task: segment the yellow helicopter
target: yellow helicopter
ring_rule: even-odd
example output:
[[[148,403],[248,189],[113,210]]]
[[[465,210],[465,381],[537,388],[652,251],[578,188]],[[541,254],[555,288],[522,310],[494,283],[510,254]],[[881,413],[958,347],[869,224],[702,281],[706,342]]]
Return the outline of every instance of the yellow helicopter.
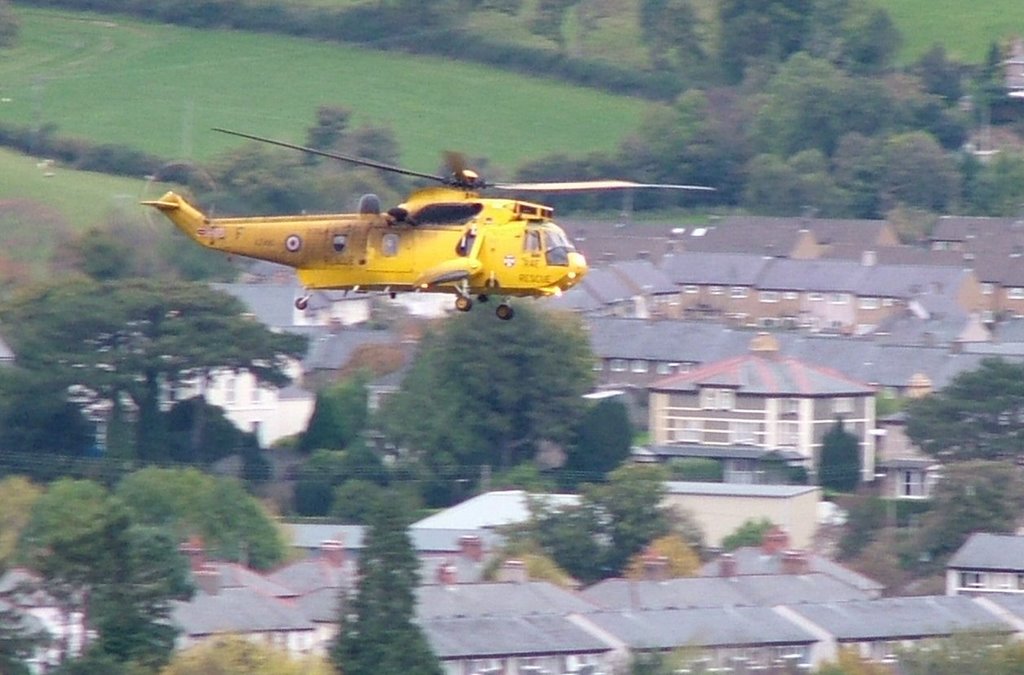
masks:
[[[416,190],[401,204],[384,212],[376,195],[363,195],[357,213],[289,216],[211,218],[173,191],[143,203],[159,210],[190,238],[207,248],[293,267],[306,290],[329,289],[388,293],[391,297],[400,292],[441,292],[455,295],[455,309],[465,312],[472,308],[474,299],[484,303],[492,295],[504,298],[496,307],[496,316],[506,321],[514,316],[511,297],[541,297],[557,295],[579,283],[587,272],[587,263],[560,227],[552,221],[553,208],[515,199],[480,197],[482,189],[543,192],[637,188],[711,189],[699,186],[635,183],[630,181],[608,180],[555,183],[487,183],[454,153],[449,153],[450,176],[422,173],[370,160],[219,128],[215,131],[347,162],[437,182],[441,185]],[[296,300],[296,308],[305,310],[310,296],[306,295]]]

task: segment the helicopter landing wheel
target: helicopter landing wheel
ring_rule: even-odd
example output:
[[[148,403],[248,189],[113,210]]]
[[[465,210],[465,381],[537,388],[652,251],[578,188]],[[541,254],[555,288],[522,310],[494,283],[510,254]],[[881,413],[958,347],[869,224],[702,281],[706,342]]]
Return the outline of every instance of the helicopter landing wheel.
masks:
[[[468,312],[472,307],[472,301],[469,297],[463,296],[458,296],[455,301],[455,307],[458,311],[463,312]]]
[[[514,316],[514,310],[508,303],[502,303],[497,306],[495,312],[497,317],[502,320],[506,321],[512,319]]]
[[[305,311],[307,309],[310,297],[307,295],[297,298],[294,303],[296,308],[301,311]]]

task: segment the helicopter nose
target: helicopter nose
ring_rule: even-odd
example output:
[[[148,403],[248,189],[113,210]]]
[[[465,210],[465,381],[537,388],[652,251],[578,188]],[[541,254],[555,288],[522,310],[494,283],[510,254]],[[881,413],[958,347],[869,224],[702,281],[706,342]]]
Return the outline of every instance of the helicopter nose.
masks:
[[[567,275],[568,287],[575,285],[584,277],[587,272],[588,268],[585,258],[581,253],[574,251],[569,253],[569,271]]]

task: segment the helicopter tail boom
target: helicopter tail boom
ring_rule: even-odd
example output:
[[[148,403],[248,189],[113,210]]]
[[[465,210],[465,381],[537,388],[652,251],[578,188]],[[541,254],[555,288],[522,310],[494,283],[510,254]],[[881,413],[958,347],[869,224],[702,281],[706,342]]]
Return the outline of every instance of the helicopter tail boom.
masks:
[[[168,218],[181,230],[191,238],[205,244],[202,237],[210,221],[204,214],[175,192],[169,191],[157,200],[142,201],[142,204],[154,207],[161,212]]]

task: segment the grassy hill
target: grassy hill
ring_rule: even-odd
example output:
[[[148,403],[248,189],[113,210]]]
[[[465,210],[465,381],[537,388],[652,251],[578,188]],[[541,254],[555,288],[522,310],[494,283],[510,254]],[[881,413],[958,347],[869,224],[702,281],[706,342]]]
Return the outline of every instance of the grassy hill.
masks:
[[[459,149],[472,156],[485,156],[510,171],[524,160],[557,151],[573,153],[614,148],[623,136],[636,128],[646,104],[637,100],[541,79],[523,77],[480,66],[427,57],[412,57],[298,39],[224,31],[203,31],[103,17],[18,8],[23,27],[20,44],[0,61],[0,112],[6,120],[27,124],[37,121],[56,124],[59,132],[128,145],[166,157],[207,159],[239,141],[208,131],[214,125],[301,142],[319,104],[343,105],[355,111],[354,124],[385,124],[395,131],[407,164],[415,168],[432,171],[444,149]]]
[[[887,9],[903,35],[904,41],[901,56],[904,61],[912,61],[936,44],[942,44],[952,57],[970,63],[983,63],[992,42],[1002,43],[1014,36],[1024,36],[1024,3],[1019,0],[987,0],[983,2],[965,2],[961,0],[876,0],[877,4]]]

